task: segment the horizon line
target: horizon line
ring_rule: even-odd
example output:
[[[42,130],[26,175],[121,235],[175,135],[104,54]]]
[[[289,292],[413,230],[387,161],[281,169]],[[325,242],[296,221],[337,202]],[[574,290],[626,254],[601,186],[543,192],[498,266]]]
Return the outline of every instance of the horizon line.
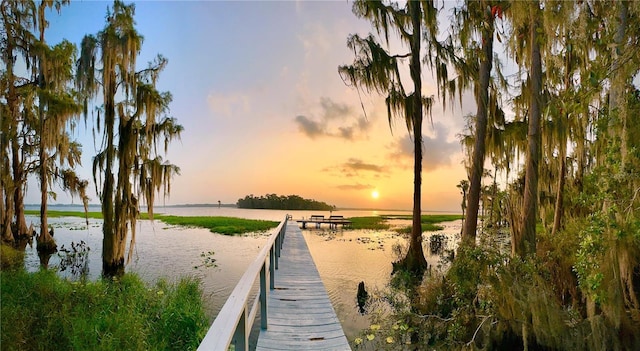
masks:
[[[189,203],[185,204],[154,205],[154,208],[167,207],[224,207],[231,208],[229,207],[238,208],[236,203],[232,203],[223,204],[214,203]],[[351,210],[366,211],[391,211],[412,212],[412,209],[389,209],[377,208],[355,207],[336,207],[335,211],[347,211]],[[420,212],[456,213],[461,213],[460,209],[456,211],[452,210],[436,210],[424,209]],[[82,204],[68,203],[64,204],[60,203],[61,204],[48,204],[48,207],[53,206],[83,206]],[[294,211],[319,211],[332,212],[331,210],[291,210]],[[99,203],[90,203],[88,207],[97,207],[102,205]],[[25,204],[24,206],[39,206],[41,204],[33,203],[31,204]],[[142,205],[141,207],[146,207],[146,205]],[[269,211],[273,209],[265,209]]]

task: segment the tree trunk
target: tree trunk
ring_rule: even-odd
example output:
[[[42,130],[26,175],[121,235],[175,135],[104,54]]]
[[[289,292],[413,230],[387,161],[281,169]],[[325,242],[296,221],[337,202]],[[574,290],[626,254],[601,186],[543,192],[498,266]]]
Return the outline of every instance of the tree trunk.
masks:
[[[3,242],[9,243],[13,243],[14,239],[13,235],[11,231],[11,218],[12,212],[11,205],[8,201],[8,190],[5,188],[3,180],[0,180],[0,196],[2,197],[0,200],[0,235]],[[8,167],[8,165],[3,162],[2,167]],[[0,162],[4,161],[0,159]]]
[[[523,222],[519,237],[512,241],[512,254],[519,255],[523,257],[535,253],[536,249],[536,225],[538,201],[538,178],[541,136],[540,130],[541,114],[541,98],[542,72],[540,42],[537,31],[541,29],[539,1],[530,2],[530,38],[531,56],[530,79],[530,106],[528,126],[528,141],[526,159],[526,166],[524,196],[522,214]]]
[[[611,138],[615,138],[614,130],[618,122],[622,127],[621,150],[622,160],[625,161],[627,149],[626,142],[626,125],[624,122],[626,113],[626,109],[623,102],[626,100],[621,96],[624,94],[625,75],[620,71],[623,64],[621,63],[620,54],[624,46],[625,34],[626,24],[627,26],[628,11],[627,4],[623,1],[619,3],[618,24],[614,40],[614,45],[612,49],[612,65],[611,69],[612,73],[609,97],[609,127],[608,134]],[[624,161],[621,165],[624,167]]]
[[[26,222],[24,210],[24,183],[25,181],[24,176],[23,163],[21,162],[20,155],[21,150],[18,143],[17,138],[12,141],[12,153],[13,161],[12,165],[13,169],[14,184],[13,203],[14,207],[15,223],[16,232],[13,234],[19,237],[27,236],[29,234]]]
[[[46,268],[51,254],[56,251],[56,245],[52,235],[48,231],[47,211],[48,193],[48,160],[47,145],[49,141],[45,137],[48,133],[45,132],[46,124],[44,110],[44,100],[42,94],[40,94],[39,105],[39,126],[40,132],[39,155],[39,170],[41,193],[40,220],[41,220],[40,231],[37,241],[37,251],[40,253],[41,265]],[[39,86],[41,90],[46,90],[46,81],[45,77],[46,63],[45,55],[41,55],[39,61]],[[45,44],[44,32],[45,28],[44,23],[39,23],[39,38],[41,43]],[[43,2],[39,4],[39,14],[44,20],[44,11],[47,4]]]
[[[623,63],[621,62],[620,53],[625,47],[626,28],[628,24],[628,10],[626,2],[622,1],[618,4],[618,20],[616,34],[614,38],[615,45],[612,50],[612,74],[609,101],[609,115],[608,138],[613,141],[619,134],[621,139],[620,158],[622,167],[619,173],[624,173],[627,152],[625,123],[626,115],[625,83],[628,78],[625,73],[621,71]],[[605,262],[609,265],[604,267],[606,272],[610,274],[608,281],[610,281],[609,288],[607,292],[608,300],[602,307],[603,313],[615,329],[620,332],[629,323],[624,298],[624,285],[621,270],[630,270],[623,266],[629,262],[621,262],[619,255],[621,250],[620,246],[622,243],[615,230],[608,228],[606,234],[610,244]],[[612,194],[603,200],[603,212],[608,215],[613,223],[620,223],[620,216],[610,212],[613,200]],[[620,134],[616,133],[619,129]]]
[[[482,29],[482,53],[479,74],[479,79],[475,87],[475,96],[477,107],[475,130],[476,134],[474,143],[469,192],[467,198],[467,208],[462,239],[464,244],[475,246],[476,240],[477,224],[481,190],[482,175],[484,167],[485,155],[485,148],[488,114],[488,91],[490,75],[492,68],[493,41],[494,21],[493,16],[489,15],[486,18],[490,27]]]
[[[40,176],[41,194],[40,217],[41,222],[40,229],[40,234],[37,239],[37,251],[44,253],[52,253],[56,251],[56,244],[54,239],[50,234],[48,230],[47,205],[48,199],[48,183],[46,161],[47,157],[47,153],[43,144],[42,139],[40,142]],[[43,127],[45,123],[41,122],[41,127]]]
[[[9,157],[13,157],[14,149],[17,143],[17,120],[19,112],[17,94],[15,86],[15,76],[13,72],[14,62],[15,37],[13,36],[14,30],[8,20],[12,15],[6,12],[4,6],[0,6],[3,22],[6,27],[6,40],[3,61],[6,67],[6,76],[7,92],[5,97],[8,111],[8,115],[0,116],[0,118],[8,118],[7,122],[2,123],[3,129],[6,125],[7,130],[3,130],[0,134],[0,138],[2,138],[2,150],[3,154],[2,165],[2,180],[3,184],[5,212],[2,213],[3,217],[3,228],[2,237],[5,242],[15,243],[15,238],[12,228],[12,224],[15,211],[14,201],[16,182],[13,174],[14,168],[10,167]]]
[[[552,235],[555,236],[557,232],[561,229],[562,219],[564,211],[563,201],[563,195],[566,176],[566,157],[562,151],[560,155],[561,161],[560,170],[560,174],[558,182],[558,187],[556,197],[554,215],[554,221],[552,231]]]
[[[494,227],[496,219],[494,218],[495,212],[495,206],[496,202],[498,185],[497,184],[497,168],[495,165],[494,168],[493,181],[492,185],[491,204],[489,218],[489,225]]]
[[[106,162],[105,177],[101,197],[102,211],[104,219],[103,226],[103,250],[102,254],[103,262],[103,276],[108,277],[116,277],[124,274],[124,257],[118,254],[118,245],[119,241],[117,229],[117,219],[114,215],[114,183],[113,166],[115,154],[114,137],[115,129],[115,106],[114,102],[116,90],[115,83],[115,74],[110,80],[110,84],[106,87],[105,98],[105,131],[107,135],[106,148]]]
[[[24,215],[24,196],[23,191],[24,175],[23,164],[20,159],[20,154],[21,150],[18,141],[18,117],[19,113],[18,102],[18,97],[15,86],[15,77],[13,73],[14,58],[10,57],[7,64],[8,88],[7,102],[10,112],[12,133],[10,133],[10,141],[12,157],[13,185],[13,210],[15,217],[16,231],[15,235],[19,237],[27,233],[26,221]],[[12,56],[15,45],[12,35],[8,35],[7,46],[7,54]]]
[[[411,56],[410,69],[411,77],[414,83],[413,102],[413,124],[412,122],[414,141],[414,189],[412,230],[409,244],[409,248],[405,257],[399,264],[403,268],[413,273],[417,276],[422,276],[427,267],[427,263],[423,252],[422,241],[421,210],[421,182],[422,160],[422,117],[423,113],[422,96],[421,67],[420,55],[421,27],[421,7],[420,2],[413,1],[408,4],[413,26],[413,32],[411,44]]]

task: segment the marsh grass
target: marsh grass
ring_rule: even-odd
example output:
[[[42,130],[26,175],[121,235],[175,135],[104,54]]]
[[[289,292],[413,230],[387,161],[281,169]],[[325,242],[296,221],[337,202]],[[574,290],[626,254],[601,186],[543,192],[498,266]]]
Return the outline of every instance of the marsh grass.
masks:
[[[462,215],[447,215],[444,214],[440,215],[421,215],[422,231],[439,231],[445,228],[437,223],[439,223],[452,221],[462,219]],[[413,216],[409,215],[382,215],[380,216],[386,219],[396,219],[411,220]],[[407,226],[405,227],[398,228],[394,230],[401,234],[407,234],[411,233],[411,226]]]
[[[426,223],[422,222],[422,228],[423,232],[430,231],[437,231],[442,230],[445,228],[443,226],[434,224],[432,223]],[[409,226],[405,226],[407,227],[402,227],[395,229],[395,231],[401,234],[410,234],[413,227]]]
[[[371,230],[388,230],[391,226],[385,221],[390,220],[412,220],[412,215],[381,215],[379,216],[355,217],[348,218],[352,223],[349,229],[358,230],[366,229]],[[421,219],[423,231],[432,231],[443,230],[442,226],[435,224],[439,223],[457,220],[463,217],[460,215],[422,215]],[[411,226],[394,229],[399,233],[411,233]]]
[[[170,225],[205,228],[212,232],[227,235],[243,234],[253,232],[263,232],[276,227],[279,222],[272,221],[247,219],[231,217],[209,216],[180,216],[156,214],[153,218]],[[76,217],[85,218],[85,213],[80,211],[47,211],[49,218],[70,217]],[[87,217],[93,219],[102,219],[102,212],[88,212]],[[33,210],[28,210],[24,212],[28,215],[39,215],[39,211]],[[141,212],[139,218],[144,220],[149,219],[147,213]]]
[[[127,274],[116,281],[72,282],[58,276],[55,272],[43,270],[33,273],[18,270],[0,272],[1,286],[1,330],[2,350],[194,350],[206,333],[209,324],[205,315],[199,283],[192,279],[184,279],[174,284],[162,280],[152,286],[145,284],[137,275]]]
[[[48,210],[47,213],[48,218],[72,217],[76,217],[94,219],[103,219],[102,212],[87,212],[87,213],[80,211],[66,211],[52,210]],[[39,216],[41,211],[37,210],[25,210],[25,215],[30,215]]]
[[[421,223],[438,223],[457,220],[462,219],[462,215],[456,214],[441,214],[437,215],[421,215]],[[398,219],[411,220],[413,216],[409,215],[381,215],[382,218],[387,219]]]
[[[232,217],[200,216],[201,217],[160,215],[158,219],[169,225],[174,225],[192,227],[208,228],[211,232],[229,235],[253,232],[262,232],[276,227],[279,223],[274,221],[258,220],[245,219]]]
[[[366,217],[354,217],[348,218],[351,222],[349,229],[358,230],[364,229],[377,230],[385,230],[390,228],[389,224],[385,223],[386,219],[380,216],[370,216]]]

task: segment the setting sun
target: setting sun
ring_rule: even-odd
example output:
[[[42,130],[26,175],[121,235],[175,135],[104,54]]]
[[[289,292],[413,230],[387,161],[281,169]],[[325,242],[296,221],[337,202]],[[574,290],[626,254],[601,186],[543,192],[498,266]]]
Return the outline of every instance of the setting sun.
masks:
[[[378,199],[380,194],[379,194],[378,190],[373,190],[371,194],[371,197],[374,199]]]

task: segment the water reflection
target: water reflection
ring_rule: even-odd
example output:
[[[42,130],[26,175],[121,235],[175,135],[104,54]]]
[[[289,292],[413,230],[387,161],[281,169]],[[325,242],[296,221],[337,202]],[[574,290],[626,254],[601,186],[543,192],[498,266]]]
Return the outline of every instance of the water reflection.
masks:
[[[407,245],[405,238],[394,231],[352,230],[344,230],[331,231],[327,229],[311,229],[302,231],[336,312],[343,326],[345,333],[350,340],[358,336],[361,330],[368,327],[370,323],[368,314],[375,303],[379,309],[378,302],[383,301],[382,292],[389,283],[392,270],[392,263],[399,259]],[[461,220],[442,223],[443,229],[435,232],[425,232],[423,241],[425,255],[431,271],[447,268],[450,261],[446,254],[455,251],[460,235]],[[429,246],[432,236],[441,235],[441,253],[432,253]],[[358,292],[359,282],[364,282],[367,293],[367,304],[361,309]],[[410,222],[394,221],[400,228]]]
[[[366,309],[368,301],[369,301],[369,295],[367,291],[366,290],[364,281],[362,281],[358,284],[358,288],[356,296],[357,303],[358,309],[361,315],[363,315],[367,313]]]
[[[38,251],[38,254],[40,265],[42,268],[47,269],[49,268],[49,263],[50,259],[53,254],[53,252],[50,252]]]

